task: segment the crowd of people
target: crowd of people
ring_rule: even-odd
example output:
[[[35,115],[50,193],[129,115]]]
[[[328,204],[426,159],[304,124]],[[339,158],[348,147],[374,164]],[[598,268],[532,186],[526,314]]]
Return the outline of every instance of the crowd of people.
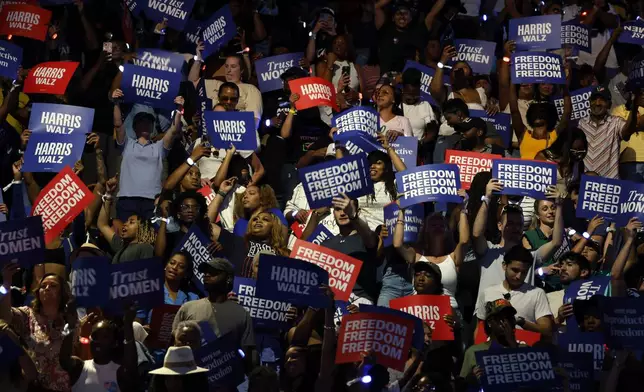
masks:
[[[204,42],[131,8],[132,0],[40,1],[52,14],[45,42],[18,36],[0,38],[23,48],[22,65],[14,78],[2,78],[0,100],[0,213],[7,222],[24,220],[55,174],[22,170],[30,140],[30,107],[37,102],[94,108],[94,121],[80,161],[72,168],[95,196],[80,215],[46,245],[44,260],[33,260],[31,269],[3,259],[0,293],[0,347],[12,340],[21,352],[0,363],[0,391],[170,391],[328,392],[333,391],[510,391],[484,385],[485,373],[477,352],[533,346],[551,351],[557,379],[553,391],[574,391],[574,371],[558,365],[555,359],[569,347],[559,343],[567,333],[604,333],[601,297],[639,298],[644,292],[644,239],[638,214],[620,217],[621,226],[601,214],[589,220],[575,215],[583,176],[644,183],[644,102],[641,90],[625,88],[631,67],[641,58],[644,46],[618,42],[625,23],[644,17],[642,0],[494,0],[342,0],[195,0],[189,19],[204,22],[227,4],[238,34],[217,52],[204,58]],[[258,326],[232,288],[235,278],[257,279],[263,255],[289,256],[297,239],[307,241],[321,226],[328,235],[319,245],[363,262],[345,312],[338,309],[333,290],[325,285],[327,307],[290,306],[285,330]],[[544,161],[556,165],[556,181],[542,199],[504,194],[502,182],[485,169],[474,175],[469,188],[458,191],[462,203],[423,203],[420,229],[415,242],[406,241],[405,208],[400,208],[394,226],[386,225],[384,208],[401,200],[395,174],[417,166],[446,163],[446,150],[493,154],[509,159]],[[375,306],[387,308],[394,299],[418,295],[448,295],[451,311],[441,316],[455,336],[453,340],[432,340],[432,329],[425,323],[423,347],[410,348],[404,371],[386,368],[371,349],[363,353],[361,362],[336,364],[336,347],[344,313],[355,314]],[[164,304],[180,306],[172,324],[172,339],[166,348],[149,344],[153,310],[126,303],[120,315],[77,306],[70,284],[75,260],[107,256],[112,266],[156,257],[164,263]],[[513,84],[510,75],[517,43],[507,37],[510,20],[551,14],[590,28],[591,52],[551,51],[563,56],[566,84]],[[134,62],[139,47],[183,54],[182,82],[172,110],[124,102],[122,66]],[[312,209],[299,173],[302,169],[364,153],[374,193],[353,199],[340,192],[329,205]],[[644,384],[643,343],[638,349],[615,347],[606,339],[589,376],[589,391],[641,391]],[[206,111],[253,112],[258,148],[253,151],[215,148],[204,130],[201,102],[206,97],[212,104]],[[207,369],[196,364],[196,353],[210,334],[230,340],[240,349],[245,379],[238,385],[209,385]],[[352,151],[337,135],[331,119],[357,106],[373,108],[379,114],[378,148],[368,153]],[[46,61],[74,61],[80,64],[63,95],[23,93],[22,89],[30,69]],[[334,86],[337,105],[297,109],[301,95],[291,91],[291,82],[311,76],[322,78]],[[458,53],[454,39],[474,39],[497,43],[490,74],[476,74],[467,61],[450,62]],[[281,72],[282,89],[261,93],[256,65],[262,58],[302,52],[299,62]],[[208,238],[209,259],[199,262],[179,246],[195,225]],[[585,300],[567,301],[567,288],[595,277],[609,277],[608,287]],[[506,141],[490,122],[471,115],[475,111],[510,114],[510,136]],[[417,162],[404,161],[393,146],[398,138],[414,138]],[[405,66],[410,60],[434,71],[430,84],[418,68]],[[590,87],[584,102],[572,102],[571,91]],[[582,118],[573,117],[580,103],[587,109]],[[520,387],[522,391],[545,389],[535,384]],[[0,1],[4,5],[39,1]]]

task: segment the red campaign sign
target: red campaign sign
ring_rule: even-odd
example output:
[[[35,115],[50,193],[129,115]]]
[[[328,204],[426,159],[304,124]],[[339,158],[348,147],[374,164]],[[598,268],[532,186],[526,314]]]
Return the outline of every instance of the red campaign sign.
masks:
[[[425,322],[433,331],[432,336],[432,340],[454,340],[454,334],[447,323],[443,320],[443,315],[452,314],[452,310],[449,296],[441,295],[412,295],[395,299],[390,301],[390,308],[398,310],[416,316]]]
[[[164,349],[168,347],[173,343],[171,342],[172,336],[172,325],[176,314],[181,306],[177,305],[172,305],[164,304],[164,305],[153,308],[150,324],[150,333],[145,342],[151,347],[159,349]]]
[[[299,94],[300,98],[295,104],[297,111],[319,106],[330,106],[336,110],[339,110],[337,106],[335,87],[326,80],[318,77],[308,77],[304,78],[300,78],[295,80],[289,81],[290,92]]]
[[[404,371],[406,361],[409,355],[414,328],[414,321],[392,314],[370,313],[357,313],[343,316],[342,323],[339,333],[336,360],[336,364],[358,362],[362,360],[361,353],[372,350],[376,357],[378,364],[395,370]]]
[[[492,160],[502,158],[502,156],[495,154],[489,154],[455,150],[446,150],[445,157],[445,163],[455,164],[459,167],[460,179],[462,188],[468,190],[475,175],[482,171],[492,171]]]
[[[69,166],[66,166],[46,187],[42,189],[33,205],[31,216],[41,215],[42,219],[45,236],[45,242],[48,244],[55,239],[57,235],[61,233],[94,199],[94,195],[85,185]]]
[[[515,337],[518,344],[524,344],[528,346],[532,346],[539,341],[541,337],[539,333],[534,332],[521,329],[515,329]],[[474,344],[480,344],[485,342],[489,340],[489,338],[485,332],[484,327],[484,321],[479,320],[478,329],[475,340]]]
[[[45,41],[47,35],[49,23],[52,15],[51,11],[33,5],[21,4],[8,4],[3,6],[0,12],[0,35],[10,35],[21,36],[41,41]]]
[[[306,223],[308,219],[309,216],[311,215],[312,211],[308,211],[306,215],[307,219],[306,221],[305,219],[305,223],[300,223],[296,220],[291,226],[291,229],[296,238],[301,238],[303,233],[306,228],[307,224]]]
[[[342,253],[312,243],[297,239],[291,252],[290,257],[306,261],[315,264],[329,272],[329,285],[334,292],[336,300],[348,301],[362,266],[362,261],[351,257]]]
[[[216,194],[209,185],[205,185],[197,191],[199,193],[204,196],[206,200],[206,204],[209,206],[212,201],[216,196]]]
[[[39,64],[31,69],[24,83],[23,93],[36,93],[60,95],[64,95],[68,85],[75,71],[79,64],[78,62],[48,62]]]

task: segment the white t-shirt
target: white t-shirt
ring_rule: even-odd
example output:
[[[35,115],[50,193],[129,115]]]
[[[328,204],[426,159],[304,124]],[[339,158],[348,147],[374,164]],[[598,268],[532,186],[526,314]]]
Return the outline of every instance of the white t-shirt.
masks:
[[[504,257],[506,250],[499,245],[495,245],[488,241],[488,250],[484,255],[479,257],[479,261],[481,269],[478,297],[480,297],[482,292],[489,287],[501,284],[505,279],[505,274],[502,267]],[[540,266],[543,262],[538,251],[531,251],[533,258],[533,264],[530,268],[526,277],[525,282],[531,285],[534,285],[534,272],[535,266]]]
[[[412,128],[413,136],[420,140],[424,135],[426,125],[437,119],[430,104],[424,100],[415,105],[408,105],[403,103],[403,111],[404,115],[410,122]]]
[[[542,317],[552,315],[545,292],[541,289],[525,283],[518,289],[509,291],[501,283],[487,288],[483,292],[478,298],[475,313],[479,319],[484,320],[486,316],[485,311],[485,303],[504,298],[504,295],[510,294],[509,300],[512,305],[517,311],[517,316],[523,317],[526,321],[535,322]]]
[[[398,132],[406,136],[413,136],[412,126],[409,119],[403,116],[397,115],[390,120],[386,122],[381,118],[380,121],[380,133],[382,133],[391,130]]]
[[[388,192],[386,191],[385,182],[381,180],[381,182],[374,183],[374,195],[370,195],[362,196],[358,199],[360,208],[360,216],[368,225],[371,230],[375,230],[378,225],[384,225],[384,213],[383,209],[386,205],[391,203],[392,201]]]
[[[117,372],[120,365],[113,362],[103,365],[98,365],[92,360],[84,360],[83,369],[77,382],[72,387],[72,392],[93,392],[99,390],[114,392],[120,392],[117,379]]]
[[[563,300],[565,292],[565,290],[552,291],[554,292],[547,293],[547,297],[550,309],[554,317],[556,317],[558,313],[559,309],[563,304]]]

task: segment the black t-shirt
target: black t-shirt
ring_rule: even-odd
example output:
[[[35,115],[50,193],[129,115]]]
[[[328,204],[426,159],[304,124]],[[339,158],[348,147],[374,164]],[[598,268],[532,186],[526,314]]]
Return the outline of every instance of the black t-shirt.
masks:
[[[379,265],[376,253],[378,249],[367,249],[361,237],[357,233],[346,237],[339,235],[324,242],[320,245],[345,254],[362,261],[363,263],[355,285],[353,291],[354,294],[360,297],[366,298],[374,302],[378,299],[379,289],[377,278],[377,269]]]
[[[402,71],[406,60],[414,60],[417,49],[422,57],[424,53],[423,48],[423,43],[428,35],[427,29],[424,24],[414,26],[411,25],[401,32],[392,22],[388,22],[378,31],[380,66],[380,74],[392,71]]]
[[[275,253],[274,249],[270,245],[250,240],[247,242],[242,238],[231,233],[224,229],[222,229],[219,238],[219,242],[223,245],[224,249],[223,252],[227,259],[234,265],[235,271],[235,276],[244,277],[252,277],[252,265],[255,256],[264,250]]]

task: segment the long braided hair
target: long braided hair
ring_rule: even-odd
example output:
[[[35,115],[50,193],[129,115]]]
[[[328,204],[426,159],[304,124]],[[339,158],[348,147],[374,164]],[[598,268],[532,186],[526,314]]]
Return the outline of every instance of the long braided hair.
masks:
[[[146,243],[154,246],[156,238],[156,233],[154,228],[152,224],[149,220],[143,219],[137,215],[137,220],[139,224],[136,239],[138,243]]]

